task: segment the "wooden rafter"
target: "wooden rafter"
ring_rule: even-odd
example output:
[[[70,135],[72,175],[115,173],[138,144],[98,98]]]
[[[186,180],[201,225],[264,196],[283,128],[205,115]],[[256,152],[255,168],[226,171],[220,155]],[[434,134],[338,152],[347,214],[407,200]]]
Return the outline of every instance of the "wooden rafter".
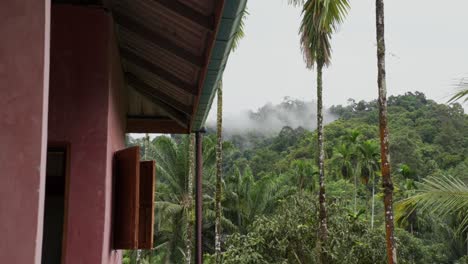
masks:
[[[154,74],[184,91],[185,92],[191,95],[197,95],[197,90],[195,86],[185,82],[166,70],[155,64],[141,57],[134,52],[126,48],[121,48],[120,52],[122,57],[126,60],[133,64],[146,70]]]
[[[188,134],[188,129],[181,126],[175,121],[171,119],[163,117],[134,116],[127,116],[127,125],[126,132],[129,133],[135,132],[136,133],[157,133],[180,134]]]
[[[126,76],[128,83],[128,85],[135,89],[138,92],[144,95],[151,101],[156,104],[164,110],[167,114],[167,115],[181,126],[187,128],[191,119],[185,114],[176,108],[168,104],[155,95],[152,90],[155,90],[150,86],[146,85],[143,81],[139,80],[135,77],[132,77],[132,75],[127,73]]]
[[[176,0],[153,0],[168,9],[172,11],[177,13],[182,16],[203,27],[208,30],[212,31],[215,26],[215,20],[214,16],[207,16],[195,10],[180,2]]]
[[[114,12],[116,21],[123,27],[136,34],[140,37],[149,41],[182,59],[198,67],[202,67],[204,63],[204,58],[196,55],[186,50],[164,36],[152,30],[146,26],[138,22],[134,19],[130,17],[119,12]]]
[[[192,109],[191,107],[181,103],[147,84],[143,81],[139,79],[134,75],[130,73],[126,73],[125,77],[126,77],[128,84],[133,87],[141,93],[151,96],[152,98],[156,98],[166,104],[185,114],[190,115]]]

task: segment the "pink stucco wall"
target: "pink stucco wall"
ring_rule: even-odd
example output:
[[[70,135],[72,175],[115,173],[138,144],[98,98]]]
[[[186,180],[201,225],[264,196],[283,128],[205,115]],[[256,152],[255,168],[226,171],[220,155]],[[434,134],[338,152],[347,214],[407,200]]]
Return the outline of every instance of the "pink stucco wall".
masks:
[[[116,47],[111,18],[104,10],[95,8],[63,5],[52,6],[51,41],[51,67],[50,90],[49,141],[68,141],[71,149],[68,212],[68,228],[66,238],[65,260],[67,264],[110,263],[120,263],[120,252],[111,250],[112,191],[112,160],[113,152],[124,147],[124,136],[125,120],[122,72]]]
[[[4,263],[27,264],[39,264],[41,260],[43,210],[44,203],[45,159],[47,132],[48,84],[49,68],[49,42],[50,0],[1,0],[0,5],[0,33],[2,37],[0,43],[0,235],[0,261]]]
[[[115,38],[115,34],[111,34],[111,38],[109,43],[110,57],[109,63],[110,71],[110,83],[108,106],[108,126],[106,176],[106,188],[111,189],[112,187],[113,170],[112,169],[114,165],[113,156],[115,152],[124,148],[125,144],[126,114],[127,96],[125,87],[117,44],[117,40]],[[111,210],[106,210],[105,219],[103,254],[102,258],[104,263],[120,263],[121,255],[117,252],[111,250],[112,246],[112,214]],[[106,208],[112,208],[111,199],[111,192],[106,192]]]

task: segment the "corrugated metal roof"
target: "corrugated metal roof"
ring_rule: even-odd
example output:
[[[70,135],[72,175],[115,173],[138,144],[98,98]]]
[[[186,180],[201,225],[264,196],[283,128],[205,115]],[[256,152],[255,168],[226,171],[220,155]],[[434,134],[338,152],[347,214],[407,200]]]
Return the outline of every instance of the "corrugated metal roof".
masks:
[[[161,78],[157,75],[153,74],[149,72],[143,68],[139,67],[128,62],[124,62],[128,71],[132,73],[136,77],[152,87],[156,90],[174,99],[187,106],[191,106],[193,103],[193,96],[188,94],[182,90],[178,87]]]
[[[182,58],[180,58],[172,53],[160,47],[156,44],[143,38],[123,27],[119,32],[120,38],[122,42],[121,44],[121,48],[130,50],[138,54],[142,57],[152,62],[156,62],[160,65],[164,65],[166,70],[178,76],[182,80],[194,86],[197,84],[200,68],[190,63],[188,63]]]
[[[133,102],[133,103],[129,105],[129,112],[133,113],[133,115],[138,116],[151,116],[155,117],[162,116],[167,116],[167,113],[162,109],[155,104],[154,105],[151,101],[141,94],[137,92],[133,89],[131,89],[128,94],[129,100]]]
[[[213,14],[214,12],[214,8],[216,0],[199,1],[195,0],[180,0],[182,3],[207,16]]]
[[[231,43],[230,39],[238,24],[237,18],[245,6],[245,0],[114,0],[111,7],[116,25],[123,66],[125,71],[129,93],[129,103],[127,115],[132,118],[145,118],[145,124],[149,124],[148,120],[155,116],[155,122],[162,118],[172,118],[181,128],[181,132],[188,133],[190,128],[197,129],[202,125],[211,105],[215,85],[224,69]],[[156,124],[153,132],[158,132]]]
[[[113,2],[113,8],[114,14],[121,15],[125,15],[132,18],[149,28],[156,33],[163,35],[167,38],[174,42],[177,46],[194,53],[200,55],[204,52],[205,44],[207,38],[207,34],[210,30],[202,27],[182,16],[178,13],[165,7],[155,0],[119,0]],[[208,1],[198,1],[202,4]],[[177,2],[177,0],[173,0],[172,1]]]

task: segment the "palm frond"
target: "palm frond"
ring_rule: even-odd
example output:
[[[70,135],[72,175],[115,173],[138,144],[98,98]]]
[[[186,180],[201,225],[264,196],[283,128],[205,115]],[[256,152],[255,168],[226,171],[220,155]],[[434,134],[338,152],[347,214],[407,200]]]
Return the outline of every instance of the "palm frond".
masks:
[[[232,221],[222,216],[221,219],[221,223],[223,227],[224,228],[229,231],[237,231],[238,228],[237,227]],[[214,223],[214,220],[216,216],[215,213],[215,211],[208,208],[207,208],[203,210],[203,218],[207,220],[208,223]]]
[[[338,28],[343,21],[349,9],[349,4],[348,0],[308,0],[303,3],[302,19],[299,32],[300,34],[301,49],[304,56],[304,59],[308,68],[312,68],[316,62],[326,66],[330,65],[332,48],[331,47],[331,36]],[[300,1],[290,1],[291,4],[298,5]]]
[[[245,29],[245,22],[249,14],[246,7],[243,11],[241,15],[241,17],[239,25],[233,37],[233,43],[232,41],[231,51],[235,51],[238,48],[240,40],[243,38],[244,38],[245,34],[244,27]]]
[[[462,180],[449,176],[443,176],[439,177],[431,177],[425,180],[420,184],[420,188],[416,193],[416,195],[401,201],[396,204],[397,216],[397,221],[413,212],[417,208],[424,212],[429,212],[441,216],[441,217],[450,215],[460,217],[461,223],[457,231],[460,233],[468,229],[468,187]]]
[[[181,205],[169,202],[163,201],[157,201],[155,205],[156,207],[156,211],[162,212],[161,213],[162,215],[171,216],[178,214],[183,210],[183,207]]]
[[[464,98],[465,98],[463,101],[464,103],[468,101],[468,80],[464,79],[462,79],[458,85],[458,87],[459,91],[454,94],[448,101],[448,103],[453,103]]]
[[[305,2],[305,0],[290,0],[286,1],[289,2],[287,3],[295,7],[303,6]]]

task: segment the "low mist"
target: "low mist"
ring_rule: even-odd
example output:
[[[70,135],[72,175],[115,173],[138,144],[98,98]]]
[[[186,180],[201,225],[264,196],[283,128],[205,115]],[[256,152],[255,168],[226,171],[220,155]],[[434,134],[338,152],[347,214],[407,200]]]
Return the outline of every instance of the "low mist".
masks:
[[[300,127],[304,128],[311,131],[316,129],[317,125],[317,106],[315,101],[310,102],[306,102],[296,99],[285,97],[281,103],[275,105],[271,103],[267,103],[256,111],[243,111],[236,114],[224,114],[223,119],[223,133],[225,138],[235,135],[250,133],[257,133],[266,136],[272,136],[278,134],[284,126],[288,126],[294,129]],[[324,108],[324,124],[334,121],[337,118],[329,112],[327,108]],[[212,119],[207,121],[207,126],[210,130],[215,128],[216,124],[216,120]]]

